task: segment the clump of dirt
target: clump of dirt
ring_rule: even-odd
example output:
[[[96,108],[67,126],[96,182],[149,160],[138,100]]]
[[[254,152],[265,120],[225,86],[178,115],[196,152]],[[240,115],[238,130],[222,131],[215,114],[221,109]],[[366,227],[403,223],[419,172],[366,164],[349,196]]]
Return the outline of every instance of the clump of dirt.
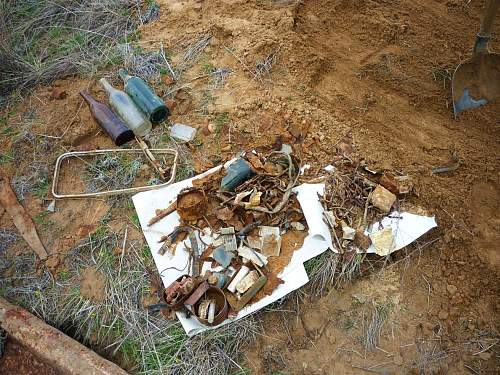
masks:
[[[281,236],[281,249],[279,257],[269,257],[267,267],[272,273],[276,275],[282,272],[289,263],[292,258],[294,251],[298,250],[301,248],[305,238],[307,235],[307,231],[298,231],[290,230]]]
[[[105,298],[105,292],[106,280],[105,276],[94,267],[90,267],[83,271],[80,281],[80,292],[83,297],[88,299],[94,302],[102,302]]]

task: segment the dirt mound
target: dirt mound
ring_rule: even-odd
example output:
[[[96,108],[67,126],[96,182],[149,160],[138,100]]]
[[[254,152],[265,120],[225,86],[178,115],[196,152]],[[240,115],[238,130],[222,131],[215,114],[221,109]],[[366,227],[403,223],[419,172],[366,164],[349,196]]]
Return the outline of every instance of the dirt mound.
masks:
[[[458,122],[452,119],[450,80],[454,67],[469,56],[479,23],[481,4],[458,1],[399,1],[395,4],[379,1],[319,1],[301,2],[165,2],[159,28],[152,24],[144,29],[145,39],[175,45],[178,40],[178,30],[167,25],[183,23],[183,35],[209,30],[214,35],[208,54],[214,66],[228,66],[236,73],[227,80],[226,89],[219,92],[209,114],[225,111],[230,114],[232,128],[252,136],[231,144],[232,148],[256,144],[264,137],[280,138],[292,143],[304,160],[316,166],[330,162],[336,154],[338,141],[347,139],[356,148],[353,157],[362,157],[376,171],[395,170],[410,174],[415,181],[416,195],[405,202],[408,207],[419,207],[437,216],[440,229],[427,239],[437,241],[421,252],[420,264],[398,269],[397,275],[404,275],[404,283],[397,286],[399,297],[420,319],[401,318],[404,334],[393,339],[393,347],[417,340],[420,327],[439,325],[439,340],[471,340],[486,331],[494,337],[498,331],[498,324],[492,317],[498,313],[498,254],[494,247],[498,240],[498,150],[500,107],[498,103],[462,114]],[[256,373],[284,370],[294,373],[357,373],[361,371],[350,365],[354,352],[332,359],[329,354],[342,347],[346,332],[342,329],[305,340],[304,347],[293,345],[297,339],[300,343],[309,331],[290,325],[299,331],[287,338],[273,329],[270,323],[270,340],[263,339],[256,348],[257,355],[249,354],[249,362]],[[478,357],[455,347],[461,360],[448,369],[450,351],[440,348],[447,355],[427,370],[459,373],[480,365],[492,374],[496,365],[491,360],[486,364],[474,362]],[[430,364],[400,350],[391,353],[391,366],[409,369]],[[453,153],[460,155],[460,166],[456,172],[434,175],[430,172],[433,167],[452,164]],[[259,61],[273,55],[272,75],[262,77],[256,76]],[[371,352],[362,356],[373,364],[378,357]],[[302,318],[306,325],[314,325],[314,319],[305,314]],[[424,355],[429,349],[421,344],[418,353]],[[282,338],[288,343],[285,347],[274,342]],[[500,27],[498,22],[494,34],[498,35]],[[318,309],[317,302],[310,309]]]

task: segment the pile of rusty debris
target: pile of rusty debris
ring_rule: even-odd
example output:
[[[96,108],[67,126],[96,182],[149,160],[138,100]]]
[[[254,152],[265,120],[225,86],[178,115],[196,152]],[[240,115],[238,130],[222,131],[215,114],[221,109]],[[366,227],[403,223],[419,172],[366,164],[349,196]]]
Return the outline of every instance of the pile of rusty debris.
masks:
[[[281,282],[277,275],[289,261],[280,262],[280,256],[289,257],[281,252],[282,236],[289,231],[305,231],[306,223],[298,202],[292,192],[299,178],[299,162],[292,155],[281,152],[273,152],[263,155],[250,152],[235,160],[225,173],[221,171],[193,181],[193,187],[182,190],[168,208],[157,210],[157,215],[148,222],[150,226],[176,210],[180,218],[180,224],[170,233],[160,238],[163,243],[158,253],[173,256],[179,243],[187,238],[190,245],[184,245],[185,250],[189,252],[190,275],[182,275],[164,291],[165,308],[161,312],[170,316],[172,312],[181,309],[195,315],[198,320],[206,325],[216,325],[236,314],[249,303],[270,294]],[[216,235],[215,240],[209,244],[203,241],[204,234]],[[270,258],[274,258],[273,267],[269,267]]]
[[[336,163],[327,167],[328,175],[325,182],[325,193],[320,198],[324,211],[324,222],[328,225],[338,251],[343,254],[354,254],[367,252],[371,244],[377,245],[377,235],[367,235],[370,224],[380,221],[394,209],[398,211],[400,200],[413,193],[413,181],[408,175],[395,175],[389,172],[379,173],[370,169],[365,165],[346,158],[340,160]],[[388,239],[393,242],[393,238]]]
[[[228,168],[193,179],[191,187],[181,190],[174,201],[166,208],[156,210],[156,215],[149,220],[148,227],[153,225],[174,212],[179,215],[179,224],[171,232],[161,237],[160,255],[173,257],[180,248],[189,254],[187,271],[170,284],[163,292],[163,304],[157,305],[165,316],[173,318],[176,311],[184,311],[187,317],[193,316],[205,326],[216,326],[228,318],[235,317],[245,306],[250,305],[271,294],[283,282],[279,276],[307,235],[307,221],[294,189],[300,183],[308,182],[321,183],[323,193],[316,197],[322,206],[323,221],[335,241],[331,249],[342,254],[365,254],[376,238],[366,233],[367,223],[386,216],[397,203],[397,197],[407,195],[411,190],[406,177],[397,177],[387,174],[379,175],[360,164],[344,158],[326,169],[322,178],[308,179],[300,162],[293,154],[281,151],[261,153],[254,151],[244,153],[230,164]],[[286,236],[298,234],[300,244],[290,249]]]

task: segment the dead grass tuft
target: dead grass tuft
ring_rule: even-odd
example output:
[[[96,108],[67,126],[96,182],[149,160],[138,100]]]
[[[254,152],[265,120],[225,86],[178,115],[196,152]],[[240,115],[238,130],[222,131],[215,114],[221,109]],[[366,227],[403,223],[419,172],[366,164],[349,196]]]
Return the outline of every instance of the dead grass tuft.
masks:
[[[125,233],[114,233],[103,223],[96,233],[70,251],[64,262],[64,267],[54,279],[46,269],[37,276],[35,269],[35,258],[30,255],[17,256],[10,265],[10,276],[3,275],[7,267],[1,268],[0,289],[7,299],[16,301],[52,325],[110,358],[116,358],[119,352],[123,363],[130,372],[140,374],[180,374],[193,373],[224,374],[241,368],[236,362],[246,344],[253,339],[260,330],[259,321],[251,317],[192,338],[187,337],[178,321],[169,321],[157,313],[151,313],[142,305],[145,298],[151,295],[150,274],[154,266],[149,249],[134,240],[127,244]],[[93,301],[84,297],[80,291],[80,282],[83,272],[90,267],[94,267],[106,277],[105,298],[101,301]],[[112,250],[123,249],[122,253]]]
[[[377,348],[379,343],[382,329],[383,325],[387,319],[389,315],[390,309],[390,305],[374,305],[370,315],[366,316],[363,320],[364,331],[363,340],[364,345],[366,350],[373,350]]]
[[[104,65],[116,63],[118,58],[114,45],[119,42],[135,38],[133,32],[138,24],[137,10],[140,6],[141,1],[127,0],[79,0],[60,2],[42,0],[40,1],[2,1],[0,7],[0,60],[0,96],[6,97],[16,90],[23,91],[38,84],[51,84],[54,80],[80,73],[92,73]]]

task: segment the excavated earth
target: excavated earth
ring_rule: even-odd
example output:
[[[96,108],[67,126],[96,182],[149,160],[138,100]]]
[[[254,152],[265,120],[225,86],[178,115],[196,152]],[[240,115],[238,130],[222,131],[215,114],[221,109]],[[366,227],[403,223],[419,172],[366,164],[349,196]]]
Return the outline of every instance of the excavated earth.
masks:
[[[160,18],[141,29],[141,46],[147,50],[162,47],[171,52],[173,66],[182,62],[182,48],[187,42],[207,33],[213,37],[201,58],[215,67],[226,67],[232,70],[224,85],[210,91],[210,101],[206,102],[207,81],[200,63],[187,70],[182,79],[183,87],[173,99],[176,104],[171,120],[199,128],[200,146],[190,148],[198,172],[242,150],[280,142],[292,144],[295,153],[312,166],[308,173],[312,177],[339,154],[339,143],[353,145],[352,159],[364,160],[372,170],[408,174],[415,183],[414,193],[401,204],[436,216],[439,227],[422,238],[409,259],[397,254],[393,264],[320,297],[303,296],[298,313],[273,312],[264,315],[265,334],[249,347],[241,364],[256,374],[361,374],[366,373],[401,374],[500,374],[498,342],[499,332],[500,210],[499,168],[500,102],[463,113],[457,121],[452,117],[450,77],[456,65],[470,56],[484,1],[444,0],[310,0],[306,1],[160,0]],[[105,97],[95,82],[74,77],[56,82],[69,94],[64,100],[50,100],[50,88],[39,87],[24,105],[36,109],[39,120],[34,126],[41,133],[58,137],[67,129],[57,151],[111,147],[111,143],[95,125],[77,93],[87,86],[97,97]],[[59,230],[42,234],[53,250],[64,252],[94,229],[97,221],[106,213],[107,205],[101,200],[61,202],[51,219]],[[378,306],[389,307],[375,348],[363,345],[371,311]],[[459,155],[459,167],[450,173],[431,174],[432,168],[453,163],[452,154]],[[25,203],[33,216],[45,208],[37,198],[28,198]],[[271,71],[256,75],[256,64],[273,55]],[[226,112],[228,120],[216,134],[206,131]],[[493,29],[492,49],[499,49],[500,21]],[[11,219],[3,214],[1,225],[12,227]],[[15,175],[14,166],[2,168],[9,177]],[[165,95],[174,92],[164,85],[157,89]],[[46,159],[52,169],[56,151]],[[7,147],[9,140],[3,139],[1,145]]]

